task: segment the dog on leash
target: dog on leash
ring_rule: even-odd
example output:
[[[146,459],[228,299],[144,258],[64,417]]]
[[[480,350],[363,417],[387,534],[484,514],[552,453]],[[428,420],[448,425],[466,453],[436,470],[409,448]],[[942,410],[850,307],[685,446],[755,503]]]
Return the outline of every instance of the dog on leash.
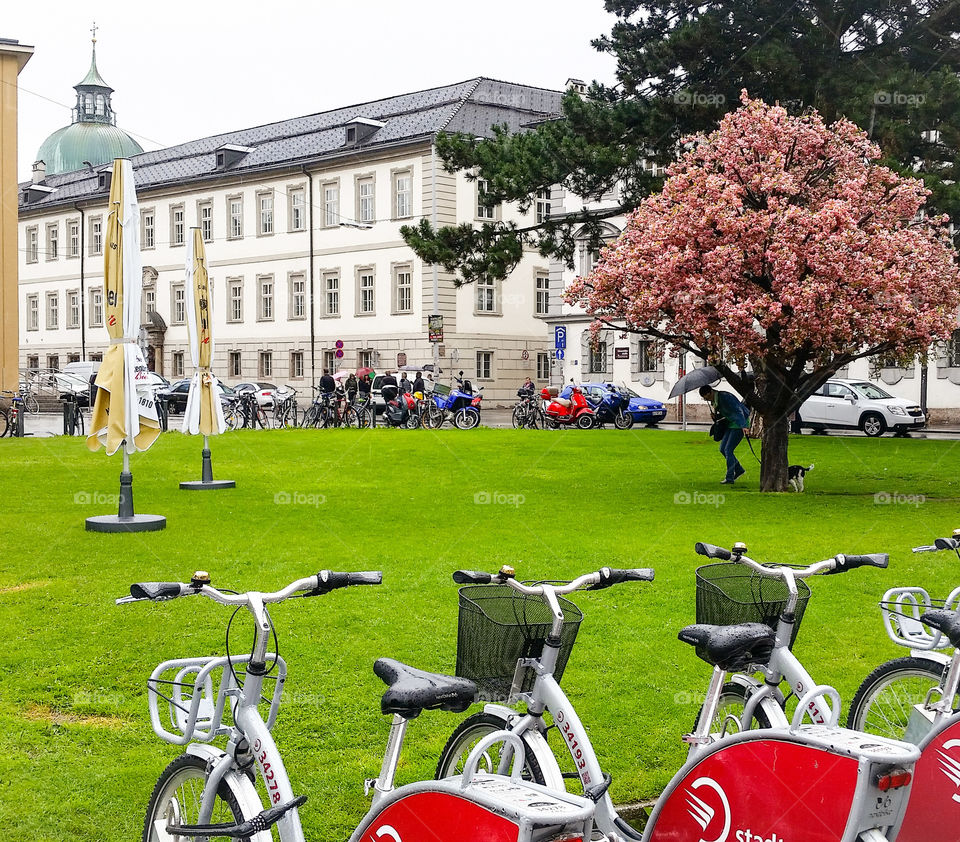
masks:
[[[806,474],[814,469],[815,465],[813,464],[805,468],[799,465],[792,465],[788,466],[788,482],[795,492],[800,493],[804,492],[804,479]]]

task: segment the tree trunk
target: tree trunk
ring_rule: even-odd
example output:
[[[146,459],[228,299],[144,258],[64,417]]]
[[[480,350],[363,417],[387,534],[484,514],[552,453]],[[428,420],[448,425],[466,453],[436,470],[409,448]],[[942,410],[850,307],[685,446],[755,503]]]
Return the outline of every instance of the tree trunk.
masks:
[[[763,414],[763,429],[761,439],[762,446],[760,476],[760,491],[765,492],[782,492],[788,489],[788,457],[789,423],[787,415],[779,413]]]

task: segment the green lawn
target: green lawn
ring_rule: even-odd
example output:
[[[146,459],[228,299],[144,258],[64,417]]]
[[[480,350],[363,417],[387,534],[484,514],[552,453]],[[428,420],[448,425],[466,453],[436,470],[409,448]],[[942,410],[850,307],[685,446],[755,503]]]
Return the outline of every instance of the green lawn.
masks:
[[[694,620],[694,541],[728,545],[742,539],[758,560],[811,561],[838,553],[890,552],[890,571],[861,570],[817,582],[796,650],[819,681],[836,684],[845,700],[873,665],[902,653],[884,635],[876,600],[892,584],[920,584],[944,594],[956,581],[956,559],[945,554],[912,556],[909,548],[960,527],[958,441],[802,437],[792,442],[793,461],[816,464],[804,495],[760,495],[756,490],[757,465],[743,447],[747,476],[733,488],[719,485],[723,461],[705,434],[661,431],[543,432],[480,429],[472,432],[340,431],[240,431],[214,441],[214,476],[238,480],[237,490],[209,493],[180,492],[176,482],[200,477],[200,441],[172,433],[132,460],[137,511],[165,514],[169,527],[161,533],[116,536],[85,533],[84,517],[114,511],[121,460],[87,452],[78,439],[0,440],[7,489],[0,517],[4,550],[0,571],[0,678],[0,837],[36,840],[131,840],[139,837],[145,806],[158,773],[179,751],[152,735],[144,680],[162,659],[221,653],[228,611],[204,600],[114,606],[134,580],[184,580],[201,567],[223,588],[271,590],[319,569],[383,569],[385,584],[277,606],[272,612],[290,672],[289,698],[275,730],[296,790],[312,798],[302,812],[309,839],[345,839],[366,808],[361,780],[376,775],[389,721],[378,712],[381,686],[370,669],[377,656],[391,656],[432,671],[454,670],[457,594],[449,574],[459,566],[492,570],[509,561],[522,577],[565,578],[603,566],[654,566],[658,580],[576,597],[586,618],[564,680],[612,777],[616,802],[656,795],[683,759],[680,735],[692,725],[710,670],[676,639],[678,628]],[[399,776],[405,781],[428,775],[457,717],[434,712],[412,723]],[[236,648],[250,639],[247,625],[232,640]]]

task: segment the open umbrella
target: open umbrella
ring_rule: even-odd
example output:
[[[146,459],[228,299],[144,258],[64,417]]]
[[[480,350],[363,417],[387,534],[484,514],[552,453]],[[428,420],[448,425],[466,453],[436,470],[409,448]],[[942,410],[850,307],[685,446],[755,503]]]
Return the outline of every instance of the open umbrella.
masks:
[[[202,480],[179,483],[182,490],[200,490],[235,487],[235,480],[213,480],[209,436],[224,432],[226,425],[221,404],[218,380],[212,373],[210,368],[214,352],[212,325],[212,305],[204,244],[200,227],[191,228],[192,235],[187,242],[185,277],[187,323],[192,362],[196,369],[191,382],[183,419],[182,432],[193,435],[202,434],[204,438],[202,454]]]
[[[147,367],[137,341],[140,325],[142,272],[139,238],[140,215],[137,202],[132,164],[129,160],[117,158],[114,162],[110,193],[104,266],[105,316],[110,341],[96,378],[97,392],[87,444],[91,452],[103,447],[109,456],[122,448],[123,468],[121,475],[118,515],[87,518],[86,527],[89,531],[116,532],[153,531],[165,528],[166,518],[155,515],[134,515],[129,453],[148,449],[161,433]]]
[[[358,378],[364,377],[370,374],[376,373],[374,369],[369,367],[363,367],[357,369],[356,374]]]
[[[340,382],[346,380],[350,376],[352,372],[348,370],[340,370],[333,375],[333,379],[339,383]]]
[[[712,366],[705,366],[693,370],[679,379],[673,387],[669,395],[668,399],[699,389],[703,386],[712,384],[720,380],[722,377],[718,370]]]

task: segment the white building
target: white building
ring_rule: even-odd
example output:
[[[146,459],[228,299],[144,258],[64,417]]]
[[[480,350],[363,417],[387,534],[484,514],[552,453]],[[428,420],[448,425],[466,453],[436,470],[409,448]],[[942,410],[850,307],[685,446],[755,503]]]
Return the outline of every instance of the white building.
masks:
[[[478,199],[484,185],[444,170],[433,147],[440,130],[490,136],[492,125],[505,123],[514,131],[558,111],[563,93],[481,78],[455,84],[238,131],[132,156],[141,213],[144,319],[148,359],[153,369],[173,379],[189,372],[183,279],[185,244],[190,226],[202,228],[212,280],[216,344],[215,372],[228,382],[261,379],[307,387],[325,370],[432,363],[435,349],[427,340],[427,317],[435,312],[443,317],[442,380],[460,368],[486,387],[487,400],[507,401],[527,374],[545,382],[549,375],[549,262],[531,250],[507,281],[455,287],[454,276],[419,260],[400,238],[399,227],[428,219],[437,227],[499,218],[525,221],[511,205],[486,208]],[[19,215],[20,243],[21,368],[57,368],[74,359],[100,357],[109,340],[103,324],[103,255],[111,163],[50,175],[38,161],[33,182],[21,185]]]

